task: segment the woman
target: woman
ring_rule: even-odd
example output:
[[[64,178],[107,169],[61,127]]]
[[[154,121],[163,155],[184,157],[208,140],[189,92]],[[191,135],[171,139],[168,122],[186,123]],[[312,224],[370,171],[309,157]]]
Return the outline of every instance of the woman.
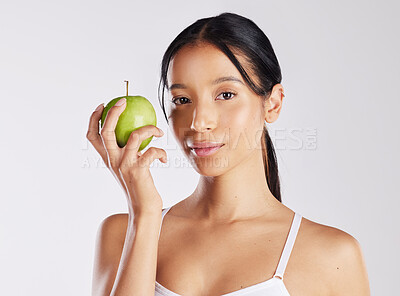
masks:
[[[144,153],[138,153],[138,147],[143,140],[151,136],[162,137],[163,131],[152,125],[142,127],[132,133],[126,146],[121,149],[116,144],[114,128],[125,107],[124,98],[109,111],[100,135],[98,123],[103,109],[102,105],[92,114],[87,136],[121,185],[127,196],[129,213],[109,216],[102,223],[97,234],[93,280],[93,295],[227,295],[231,296],[282,295],[352,295],[365,296],[370,294],[367,274],[361,249],[357,240],[346,232],[308,220],[282,204],[277,163],[273,147],[266,125],[277,120],[281,110],[284,90],[281,84],[281,71],[273,49],[267,37],[251,20],[233,13],[224,13],[214,17],[200,19],[181,32],[170,45],[163,57],[160,84],[162,90],[160,102],[169,125],[181,148],[201,176],[198,185],[191,195],[170,208],[162,209],[162,199],[155,187],[148,167],[156,159],[167,163],[167,155],[163,149],[151,147]],[[165,88],[169,97],[165,101]]]

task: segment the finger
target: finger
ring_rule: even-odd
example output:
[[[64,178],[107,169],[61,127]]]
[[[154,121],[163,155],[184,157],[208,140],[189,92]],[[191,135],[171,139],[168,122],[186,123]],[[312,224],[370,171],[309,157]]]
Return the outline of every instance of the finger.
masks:
[[[100,133],[104,144],[111,158],[115,155],[120,148],[119,147],[116,140],[115,129],[120,115],[124,110],[126,106],[126,99],[124,98],[119,100],[107,113],[103,127]],[[123,102],[123,105],[117,106],[118,102],[120,103]]]
[[[153,125],[149,125],[141,127],[138,129],[133,131],[130,135],[127,143],[124,150],[124,154],[122,160],[123,161],[127,160],[134,161],[138,158],[138,151],[140,146],[143,141],[153,136],[161,137],[163,134],[162,130],[157,127]]]
[[[99,121],[101,117],[104,106],[102,102],[96,109],[92,114],[90,117],[88,130],[86,136],[86,137],[90,142],[98,153],[99,153],[106,165],[107,165],[107,154],[103,143],[99,133]]]
[[[166,151],[160,148],[155,147],[151,147],[138,159],[137,163],[139,167],[144,168],[144,167],[148,168],[155,159],[159,159],[161,161],[165,163],[167,162],[167,156]]]

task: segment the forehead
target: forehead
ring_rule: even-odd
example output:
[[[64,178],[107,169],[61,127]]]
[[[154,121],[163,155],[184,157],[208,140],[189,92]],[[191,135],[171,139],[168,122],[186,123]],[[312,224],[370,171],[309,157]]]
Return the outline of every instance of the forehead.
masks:
[[[216,78],[223,76],[234,76],[242,80],[240,73],[230,60],[220,49],[213,45],[207,44],[203,44],[199,45],[192,45],[181,48],[171,61],[168,70],[168,84],[181,83],[187,84],[196,83],[203,83],[210,84]],[[243,58],[236,54],[236,57],[242,65],[244,67],[245,67]]]

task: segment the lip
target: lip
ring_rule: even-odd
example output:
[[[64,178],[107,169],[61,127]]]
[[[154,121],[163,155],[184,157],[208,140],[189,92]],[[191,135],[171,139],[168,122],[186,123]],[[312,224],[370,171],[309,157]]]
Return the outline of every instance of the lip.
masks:
[[[191,145],[189,145],[189,148],[193,149],[202,148],[202,149],[207,148],[222,147],[220,146],[224,145],[223,143],[211,142],[195,142]]]
[[[191,148],[191,150],[196,156],[201,157],[206,157],[211,155],[215,153],[223,146],[225,145],[223,144],[219,144],[218,146],[214,146],[201,148]]]

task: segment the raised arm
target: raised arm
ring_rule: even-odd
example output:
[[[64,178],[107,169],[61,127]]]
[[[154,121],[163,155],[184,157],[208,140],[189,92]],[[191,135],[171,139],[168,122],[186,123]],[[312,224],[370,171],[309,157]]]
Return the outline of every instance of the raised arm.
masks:
[[[117,144],[114,130],[120,115],[127,104],[121,99],[122,104],[116,104],[108,111],[101,133],[99,133],[99,121],[104,107],[99,106],[91,115],[87,137],[100,155],[108,168],[117,180],[123,189],[128,203],[128,215],[120,214],[110,216],[101,223],[97,233],[92,289],[92,296],[154,296],[155,286],[158,239],[161,223],[162,200],[155,186],[149,169],[150,165],[155,159],[159,159],[163,162],[167,161],[166,153],[163,149],[152,147],[142,154],[138,150],[141,143],[146,139],[152,136],[163,136],[162,131],[155,126],[151,125],[144,126],[132,132],[126,145],[121,149]]]

